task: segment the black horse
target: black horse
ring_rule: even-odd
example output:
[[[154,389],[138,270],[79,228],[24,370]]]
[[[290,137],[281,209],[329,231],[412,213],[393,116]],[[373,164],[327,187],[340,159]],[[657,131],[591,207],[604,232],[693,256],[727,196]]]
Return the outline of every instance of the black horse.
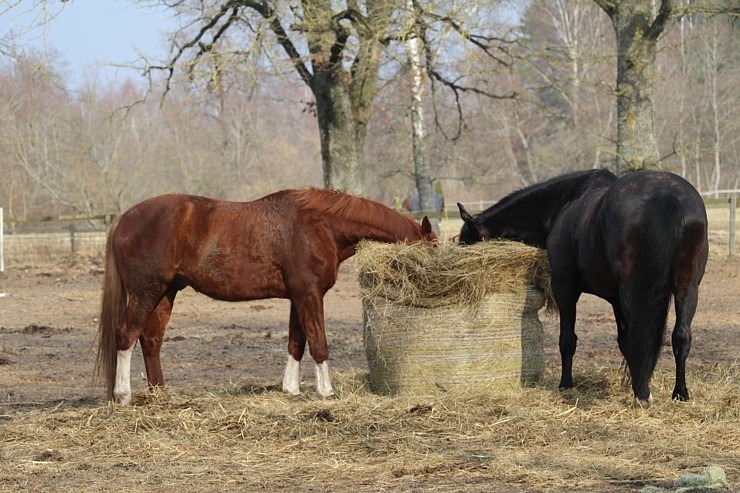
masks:
[[[618,344],[629,369],[636,402],[641,405],[651,403],[652,396],[648,385],[660,352],[671,295],[675,301],[676,321],[672,336],[672,345],[676,366],[676,383],[672,394],[674,399],[689,400],[685,379],[685,362],[691,347],[691,324],[696,310],[699,285],[704,273],[708,252],[706,211],[701,197],[691,184],[679,176],[667,172],[636,171],[619,178],[607,170],[590,170],[560,176],[512,193],[474,218],[458,203],[463,224],[459,238],[460,244],[469,244],[493,238],[505,238],[547,249],[552,272],[552,289],[560,314],[560,348],[562,363],[561,388],[572,388],[572,362],[577,340],[575,333],[576,305],[581,293],[590,293],[611,302],[618,327]]]

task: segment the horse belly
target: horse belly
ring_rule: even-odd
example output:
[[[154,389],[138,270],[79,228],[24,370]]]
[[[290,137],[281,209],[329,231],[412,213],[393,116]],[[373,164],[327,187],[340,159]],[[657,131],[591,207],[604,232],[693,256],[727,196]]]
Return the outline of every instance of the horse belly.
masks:
[[[251,268],[236,268],[226,266],[216,269],[212,268],[205,271],[190,273],[190,275],[183,276],[186,283],[197,291],[215,299],[227,301],[241,301],[271,298],[286,298],[286,290],[280,271],[275,269],[266,269],[255,266]]]
[[[619,292],[619,288],[618,283],[612,272],[610,265],[604,261],[591,258],[581,258],[579,262],[579,276],[582,281],[583,292],[595,295],[604,299],[611,299],[617,297]]]

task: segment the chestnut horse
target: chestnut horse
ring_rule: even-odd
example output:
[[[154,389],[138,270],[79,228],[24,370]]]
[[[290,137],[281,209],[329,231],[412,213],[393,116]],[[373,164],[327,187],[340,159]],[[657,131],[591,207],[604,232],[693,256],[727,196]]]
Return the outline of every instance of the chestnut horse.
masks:
[[[334,191],[310,188],[280,191],[251,202],[230,202],[189,195],[175,194],[153,197],[134,206],[117,218],[110,230],[106,246],[104,283],[99,323],[96,374],[106,379],[108,398],[125,405],[131,401],[130,360],[136,340],[141,343],[149,388],[165,386],[159,351],[177,292],[188,286],[214,299],[236,301],[270,298],[290,299],[288,359],[283,381],[283,391],[299,395],[299,365],[307,342],[316,366],[316,386],[318,394],[325,398],[333,394],[327,363],[329,353],[325,336],[323,296],[335,283],[340,263],[354,254],[356,245],[362,238],[386,242],[436,240],[426,216],[420,224],[377,202]]]
[[[707,218],[703,200],[691,184],[675,174],[655,171],[636,171],[619,178],[607,170],[590,170],[561,176],[512,193],[474,218],[458,203],[464,224],[460,233],[460,243],[467,244],[492,238],[514,239],[547,250],[552,273],[552,288],[560,316],[560,348],[562,364],[560,387],[572,387],[572,362],[577,340],[575,333],[576,305],[581,293],[591,293],[604,299],[612,305],[618,329],[618,345],[627,363],[637,405],[648,404],[653,400],[648,384],[656,364],[663,338],[671,294],[675,301],[676,323],[671,337],[676,369],[676,380],[672,395],[674,399],[688,400],[689,396],[685,381],[685,362],[691,347],[691,325],[697,305],[699,285],[704,273],[708,253]]]

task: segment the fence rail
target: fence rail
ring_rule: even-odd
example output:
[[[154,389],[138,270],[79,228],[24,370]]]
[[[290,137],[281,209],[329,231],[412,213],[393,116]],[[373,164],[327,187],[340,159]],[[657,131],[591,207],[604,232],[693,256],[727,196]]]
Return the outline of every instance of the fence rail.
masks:
[[[5,268],[4,259],[4,227],[3,212],[3,208],[0,207],[0,272],[4,272]]]
[[[7,223],[0,222],[0,272],[7,268],[19,268],[35,266],[43,266],[73,262],[82,258],[95,258],[102,259],[105,245],[107,228],[111,221],[111,215],[101,215],[99,216],[61,216],[30,220],[6,219]],[[0,220],[2,217],[2,208],[0,208]]]
[[[38,223],[16,223],[4,228],[2,207],[0,210],[0,273],[6,268],[55,265],[83,258],[102,259],[105,246],[107,226],[111,223],[112,216],[76,217],[68,216],[55,218]],[[722,257],[733,257],[736,253],[736,217],[737,199],[740,189],[704,193],[709,225],[710,255]],[[453,238],[463,225],[454,202],[441,211],[425,213],[414,213],[413,217],[427,215],[439,219],[442,239]],[[490,201],[464,202],[465,207],[472,213],[483,210],[495,202]],[[727,196],[720,199],[715,198],[718,194]]]

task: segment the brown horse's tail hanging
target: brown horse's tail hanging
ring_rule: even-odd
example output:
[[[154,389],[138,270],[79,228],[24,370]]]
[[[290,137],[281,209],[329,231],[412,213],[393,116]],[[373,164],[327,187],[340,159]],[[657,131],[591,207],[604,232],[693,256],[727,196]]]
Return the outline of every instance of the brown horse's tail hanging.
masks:
[[[98,382],[101,377],[105,379],[108,399],[112,399],[116,373],[117,354],[116,337],[116,330],[122,319],[126,305],[126,295],[124,291],[120,275],[118,271],[112,246],[112,240],[118,221],[117,219],[112,225],[108,234],[105,253],[105,269],[98,332],[98,349],[95,370],[95,378]]]

